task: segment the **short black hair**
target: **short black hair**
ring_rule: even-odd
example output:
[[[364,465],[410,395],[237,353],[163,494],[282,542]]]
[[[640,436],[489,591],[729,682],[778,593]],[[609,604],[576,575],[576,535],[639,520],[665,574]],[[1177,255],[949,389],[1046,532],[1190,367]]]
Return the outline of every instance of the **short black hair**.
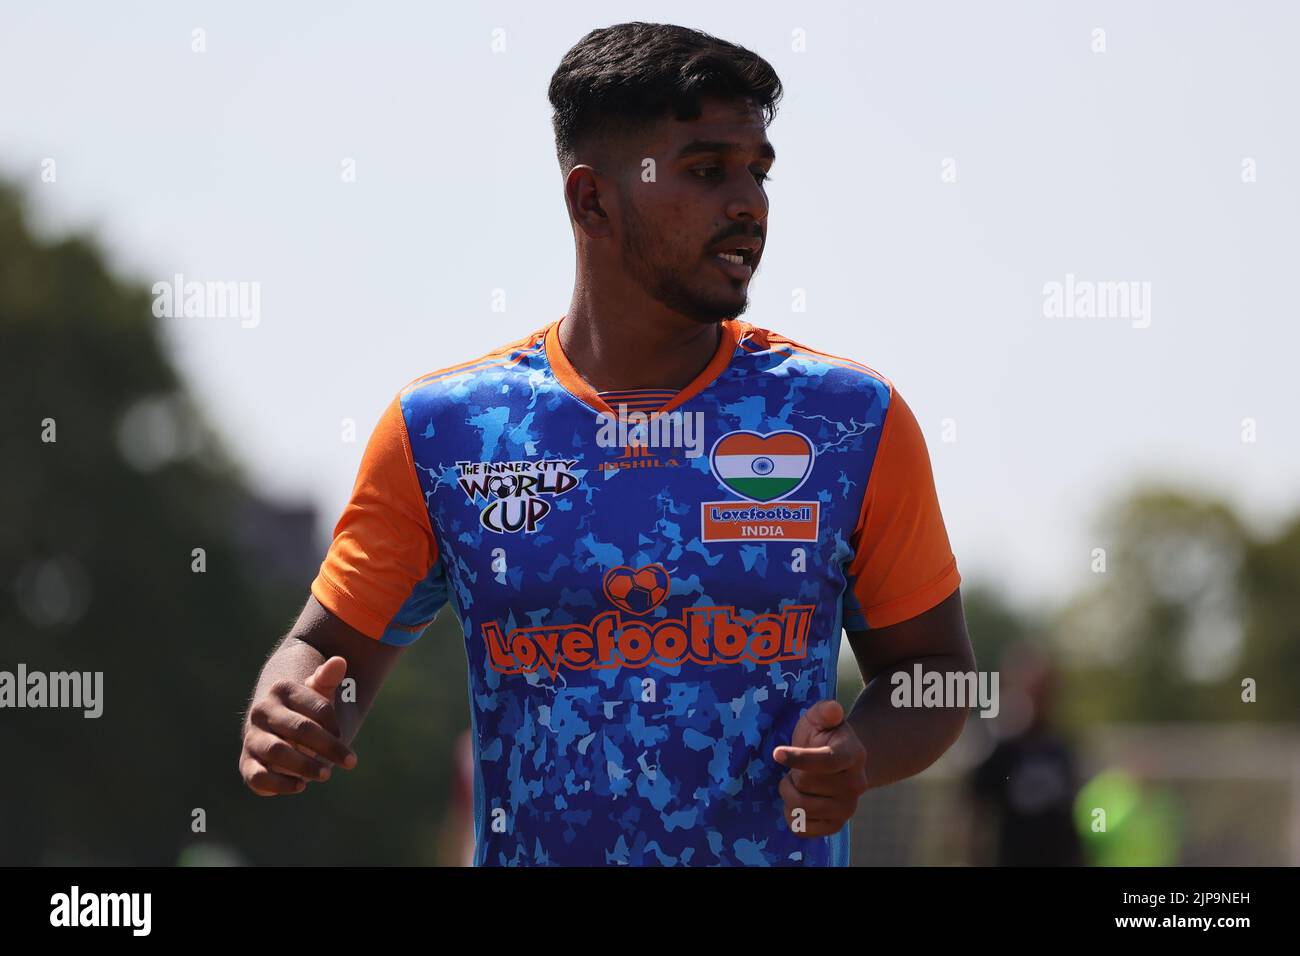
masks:
[[[551,79],[547,95],[552,106],[557,158],[565,174],[576,164],[579,147],[619,135],[660,120],[668,114],[684,122],[699,117],[702,97],[747,98],[763,111],[765,126],[774,119],[783,87],[771,64],[750,50],[694,29],[668,24],[630,22],[593,30],[566,53]]]

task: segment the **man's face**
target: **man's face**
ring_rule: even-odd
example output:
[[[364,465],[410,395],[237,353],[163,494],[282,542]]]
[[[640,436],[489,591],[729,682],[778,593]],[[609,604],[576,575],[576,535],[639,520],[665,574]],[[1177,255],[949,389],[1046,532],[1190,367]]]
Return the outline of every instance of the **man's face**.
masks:
[[[619,221],[615,228],[622,268],[654,299],[683,315],[703,323],[715,323],[745,312],[749,279],[761,258],[767,228],[768,202],[764,182],[775,156],[764,129],[762,113],[745,101],[724,101],[704,100],[700,118],[687,122],[665,119],[645,146],[645,157],[629,156],[626,177],[620,184]],[[655,181],[642,181],[643,159],[654,159]],[[744,263],[726,262],[719,252],[742,257]]]

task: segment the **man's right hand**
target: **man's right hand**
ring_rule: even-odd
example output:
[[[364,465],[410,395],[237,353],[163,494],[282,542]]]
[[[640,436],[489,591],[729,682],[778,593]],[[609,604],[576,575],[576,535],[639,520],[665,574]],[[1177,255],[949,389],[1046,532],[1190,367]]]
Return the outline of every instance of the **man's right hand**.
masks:
[[[263,796],[303,792],[309,780],[324,781],[329,779],[332,766],[339,765],[351,770],[356,764],[356,756],[341,738],[334,708],[335,694],[347,671],[347,660],[340,655],[326,659],[304,682],[282,679],[273,682],[265,695],[252,705],[247,719],[239,765],[241,776],[252,791]]]

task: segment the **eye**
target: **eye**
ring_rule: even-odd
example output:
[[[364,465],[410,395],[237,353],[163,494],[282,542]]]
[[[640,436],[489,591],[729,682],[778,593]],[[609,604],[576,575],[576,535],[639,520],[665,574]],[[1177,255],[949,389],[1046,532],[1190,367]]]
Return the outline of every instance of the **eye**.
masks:
[[[773,181],[773,178],[767,171],[760,169],[754,171],[756,179],[762,184],[765,184]]]
[[[697,176],[702,179],[708,179],[713,178],[713,174],[721,176],[721,167],[717,166],[709,166],[705,167],[696,167],[690,171]],[[707,175],[702,176],[698,175],[703,172]]]

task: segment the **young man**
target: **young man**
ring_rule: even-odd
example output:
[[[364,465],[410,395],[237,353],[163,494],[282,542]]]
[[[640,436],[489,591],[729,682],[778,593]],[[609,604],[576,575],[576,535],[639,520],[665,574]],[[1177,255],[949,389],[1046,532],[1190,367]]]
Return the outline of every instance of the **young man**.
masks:
[[[861,364],[819,352],[742,320],[750,276],[764,254],[769,203],[764,184],[776,153],[765,135],[782,91],[772,67],[750,51],[682,27],[630,22],[592,32],[565,55],[550,84],[557,148],[577,251],[577,281],[568,312],[523,338],[474,360],[417,378],[395,395],[370,439],[353,492],[301,618],[262,671],[246,726],[240,773],[257,794],[293,793],[356,761],[348,747],[389,669],[448,602],[462,625],[469,667],[477,865],[846,865],[849,820],[863,791],[918,773],[960,735],[964,710],[891,707],[893,671],[973,669],[958,593],[959,577],[938,506],[924,439],[911,412],[888,380]],[[834,699],[841,631],[846,630],[867,686],[847,715]],[[357,704],[338,705],[336,690],[345,674],[357,679]]]

